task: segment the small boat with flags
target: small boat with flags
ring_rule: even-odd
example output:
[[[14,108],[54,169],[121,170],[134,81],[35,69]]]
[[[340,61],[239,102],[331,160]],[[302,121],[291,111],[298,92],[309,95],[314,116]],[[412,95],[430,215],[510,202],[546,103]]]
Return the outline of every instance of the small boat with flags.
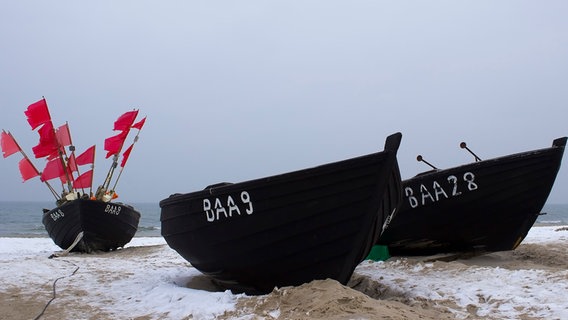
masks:
[[[222,183],[208,186],[204,190],[182,194],[173,194],[160,202],[161,212],[161,232],[168,245],[221,288],[249,294],[263,294],[271,291],[276,287],[299,285],[313,280],[330,278],[346,284],[358,264],[366,258],[391,216],[396,212],[402,198],[400,175],[396,158],[402,135],[397,132],[386,139],[384,151],[292,172],[238,183]]]
[[[1,146],[4,158],[19,153],[23,156],[18,165],[23,181],[38,177],[44,183],[55,198],[55,207],[51,209],[43,209],[42,221],[48,234],[55,243],[64,250],[64,254],[73,251],[79,252],[108,251],[117,249],[130,242],[137,230],[140,217],[140,213],[130,205],[115,201],[118,197],[116,187],[123,170],[146,119],[135,122],[139,110],[127,111],[114,122],[114,129],[119,133],[105,140],[104,147],[107,159],[112,156],[112,163],[103,184],[93,192],[93,183],[96,146],[93,145],[80,154],[76,155],[68,123],[54,127],[46,100],[43,98],[27,107],[25,114],[32,130],[37,130],[39,137],[39,144],[32,148],[35,159],[45,159],[44,169],[39,171],[11,133],[3,130],[1,137]],[[132,128],[137,131],[132,144],[123,152],[123,146]],[[52,185],[52,179],[61,184],[62,190],[59,194]],[[122,152],[122,157],[118,174],[119,160]]]
[[[483,161],[463,141],[459,147],[471,152],[476,162],[448,169],[438,169],[419,155],[416,159],[431,166],[432,170],[403,181],[403,202],[399,211],[380,238],[377,244],[387,246],[391,256],[428,256],[432,255],[471,256],[491,252],[513,250],[521,243],[541,212],[552,188],[561,164],[567,138],[563,137],[554,140],[551,147],[513,154]]]

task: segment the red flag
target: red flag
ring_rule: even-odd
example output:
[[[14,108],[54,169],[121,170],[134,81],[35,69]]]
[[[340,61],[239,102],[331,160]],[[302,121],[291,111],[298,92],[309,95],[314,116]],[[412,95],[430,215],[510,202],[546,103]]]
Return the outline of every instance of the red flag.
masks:
[[[57,150],[55,150],[50,154],[47,156],[46,160],[52,160],[60,156],[60,152],[59,154],[60,151],[62,155],[63,153],[64,155],[65,151],[63,147],[62,147]]]
[[[56,137],[58,142],[60,146],[67,146],[72,145],[71,137],[68,125],[67,123],[58,128],[56,132]]]
[[[1,136],[1,148],[3,153],[3,157],[5,158],[21,150],[19,146],[13,137],[10,133],[6,133],[3,129]]]
[[[66,182],[65,173],[63,166],[61,162],[62,160],[59,158],[57,158],[47,162],[45,167],[40,177],[41,181],[45,181],[57,178],[63,177],[62,182]]]
[[[123,157],[122,161],[120,165],[122,167],[124,167],[127,161],[132,149],[134,145],[135,144],[131,144],[127,150],[123,153]]]
[[[135,129],[141,130],[145,122],[146,118],[145,116],[142,120],[132,125],[132,128],[137,128]]]
[[[72,172],[69,167],[68,165],[67,167],[67,174],[65,174],[65,173],[59,176],[60,179],[62,183],[67,183],[68,180],[72,181],[73,183],[74,179]]]
[[[84,152],[75,158],[75,160],[77,165],[83,165],[90,164],[94,163],[95,159],[95,145],[93,145]]]
[[[40,175],[40,174],[33,164],[32,164],[28,158],[23,158],[19,163],[19,169],[24,183],[27,180]]]
[[[68,160],[67,165],[69,172],[77,172],[78,170],[78,166],[76,162],[76,158],[74,153],[71,153]]]
[[[77,177],[73,183],[73,188],[79,189],[80,188],[90,188],[92,183],[93,170],[90,170]]]
[[[42,99],[28,106],[27,110],[24,112],[27,117],[27,120],[32,128],[32,130],[43,124],[51,121],[51,120],[47,104],[45,99]]]
[[[114,136],[105,139],[104,146],[104,150],[108,151],[106,157],[107,159],[111,156],[119,153],[126,138],[128,134],[128,131],[121,131],[120,133]]]
[[[122,130],[122,131],[130,129],[136,118],[138,113],[138,110],[132,110],[134,111],[129,111],[120,116],[115,122],[114,125],[114,129],[112,130]]]
[[[36,158],[41,158],[50,156],[52,157],[58,155],[59,145],[53,127],[52,123],[48,122],[43,125],[38,131],[40,137],[40,141],[38,145],[32,148],[32,150]]]

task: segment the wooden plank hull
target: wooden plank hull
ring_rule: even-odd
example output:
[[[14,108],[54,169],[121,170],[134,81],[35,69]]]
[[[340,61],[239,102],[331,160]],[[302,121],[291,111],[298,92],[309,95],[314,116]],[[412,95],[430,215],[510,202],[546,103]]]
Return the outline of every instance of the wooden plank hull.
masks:
[[[233,184],[211,186],[201,191],[184,194],[174,194],[160,202],[162,234],[169,245],[201,272],[209,276],[219,285],[237,292],[253,294],[270,292],[274,287],[297,285],[317,279],[332,278],[346,285],[356,267],[369,253],[381,232],[385,221],[401,205],[401,182],[396,157],[401,135],[396,134],[388,138],[385,151],[373,154],[280,175]]]
[[[140,215],[133,207],[121,203],[107,202],[85,199],[78,199],[67,202],[56,208],[44,213],[42,221],[49,235],[57,245],[63,249],[70,247],[79,233],[83,231],[83,238],[71,251],[83,252],[116,250],[129,242],[137,231]]]
[[[518,246],[535,222],[543,207],[551,190],[560,166],[567,138],[555,139],[552,147],[477,162],[449,169],[432,171],[403,181],[403,202],[399,211],[380,238],[378,244],[387,245],[391,255],[429,255],[447,253],[461,253],[478,254],[488,252],[512,250]]]

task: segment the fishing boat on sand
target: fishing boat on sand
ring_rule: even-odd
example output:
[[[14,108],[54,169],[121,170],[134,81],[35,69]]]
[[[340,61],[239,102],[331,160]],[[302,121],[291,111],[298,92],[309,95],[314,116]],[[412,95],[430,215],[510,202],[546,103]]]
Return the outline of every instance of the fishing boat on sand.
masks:
[[[127,111],[114,122],[114,129],[120,133],[105,140],[104,148],[107,152],[106,158],[112,157],[112,163],[103,184],[93,193],[93,181],[96,145],[91,146],[79,155],[75,157],[75,147],[72,142],[68,123],[54,129],[45,97],[27,107],[25,114],[32,130],[38,129],[39,144],[31,149],[36,159],[46,158],[45,168],[40,172],[19,145],[10,132],[2,131],[1,145],[4,158],[19,152],[23,157],[19,162],[19,169],[24,182],[38,176],[55,198],[56,206],[52,209],[43,209],[42,221],[51,239],[64,250],[63,254],[73,251],[79,252],[108,251],[122,247],[129,242],[137,231],[140,213],[128,204],[117,202],[116,186],[140,132],[147,118],[135,122],[139,110]],[[134,141],[123,153],[118,174],[111,188],[112,179],[117,169],[120,153],[131,129],[138,129]],[[63,189],[59,195],[49,181],[58,179]],[[91,166],[81,174],[81,166]]]
[[[387,137],[384,151],[283,174],[237,183],[222,183],[209,186],[200,191],[182,194],[174,194],[161,201],[161,232],[168,245],[221,288],[249,294],[260,294],[270,292],[276,287],[299,285],[313,280],[330,278],[346,284],[358,264],[366,258],[388,221],[398,208],[402,197],[400,175],[396,155],[401,139],[401,134],[397,133]]]
[[[422,161],[431,166],[432,170],[403,181],[403,202],[399,211],[380,238],[377,244],[388,246],[389,253],[394,256],[408,255],[423,256],[443,254],[464,255],[476,255],[491,252],[513,250],[521,243],[541,212],[552,188],[561,164],[567,138],[563,137],[553,140],[552,147],[514,154],[483,161],[462,142],[460,148],[467,149],[475,158],[475,162],[448,169],[438,169],[418,155],[417,160]]]

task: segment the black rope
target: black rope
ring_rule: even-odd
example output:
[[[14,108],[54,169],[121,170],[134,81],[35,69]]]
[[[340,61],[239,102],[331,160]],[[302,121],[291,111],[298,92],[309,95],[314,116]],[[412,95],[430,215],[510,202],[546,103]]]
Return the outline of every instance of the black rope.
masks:
[[[71,264],[75,266],[76,267],[74,271],[69,275],[63,276],[58,278],[54,280],[53,285],[53,295],[52,297],[47,303],[44,307],[40,314],[35,317],[34,320],[37,320],[43,316],[51,302],[55,300],[56,298],[56,283],[61,279],[73,276],[79,270],[79,266],[78,266],[72,262],[65,260],[60,260]],[[52,259],[53,256],[48,257]]]

